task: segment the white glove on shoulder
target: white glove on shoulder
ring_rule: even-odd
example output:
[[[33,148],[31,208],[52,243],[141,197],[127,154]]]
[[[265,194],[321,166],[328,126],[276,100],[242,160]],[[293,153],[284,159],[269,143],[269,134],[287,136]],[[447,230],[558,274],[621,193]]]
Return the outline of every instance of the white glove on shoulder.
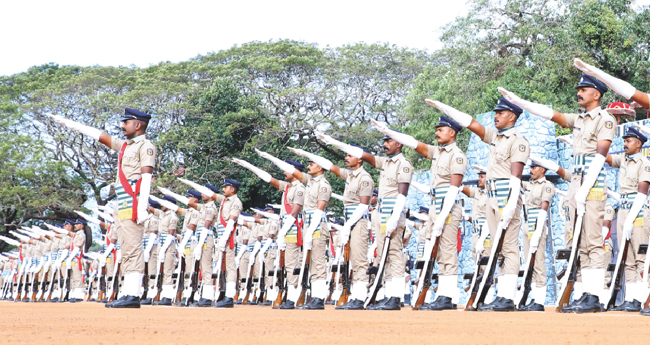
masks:
[[[354,157],[358,158],[362,158],[363,154],[363,149],[346,144],[334,139],[328,135],[322,134],[317,134],[317,138],[318,138],[327,144],[334,146],[348,154]]]
[[[435,107],[450,117],[455,121],[462,126],[466,128],[471,124],[472,120],[471,116],[456,109],[441,102],[428,99],[425,99],[426,103],[430,105]]]
[[[497,87],[498,91],[509,101],[536,116],[541,117],[548,120],[552,119],[554,115],[554,110],[544,105],[524,100],[519,97],[512,92],[509,91],[501,87]]]
[[[419,142],[411,136],[403,133],[398,132],[387,127],[385,123],[381,122],[371,119],[373,125],[377,130],[390,137],[396,141],[404,145],[413,149],[417,148]]]
[[[629,83],[612,76],[604,72],[598,68],[589,64],[588,64],[577,58],[574,61],[574,66],[585,73],[592,76],[597,78],[607,85],[613,90],[617,93],[628,99],[632,97],[636,91],[636,88]]]
[[[298,149],[289,147],[289,149],[297,155],[305,157],[309,159],[326,170],[331,170],[333,163],[329,160],[325,158],[305,151],[301,149]]]

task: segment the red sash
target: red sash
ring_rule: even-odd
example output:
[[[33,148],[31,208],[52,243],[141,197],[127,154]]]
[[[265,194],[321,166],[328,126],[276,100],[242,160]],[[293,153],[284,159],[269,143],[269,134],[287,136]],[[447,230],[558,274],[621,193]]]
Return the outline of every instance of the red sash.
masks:
[[[19,251],[19,258],[21,262],[24,260],[22,253],[23,247],[21,244]]]
[[[461,231],[459,228],[457,235],[457,251],[460,252],[461,252],[462,248],[462,238]]]
[[[81,259],[83,256],[83,251],[84,251],[83,247],[81,247],[79,252],[75,258],[77,258],[79,269],[83,271],[82,266]],[[75,234],[72,239],[71,246],[69,250],[72,252],[74,248],[74,241],[77,235],[78,234]]]
[[[107,231],[106,235],[105,236],[105,241],[107,246],[108,246],[112,243],[111,242],[109,238],[109,233],[110,235],[112,225],[109,225]],[[111,251],[111,252],[113,255],[113,259],[117,258],[116,257],[116,251],[115,246]]]
[[[124,152],[127,146],[127,142],[124,142],[121,148],[118,158],[118,175],[120,183],[127,194],[133,198],[132,207],[132,216],[131,220],[137,223],[137,205],[138,207],[137,196],[140,191],[140,186],[142,179],[140,179],[136,182],[136,186],[135,193],[131,188],[131,186],[126,177],[122,169],[121,163],[123,158]]]
[[[336,252],[334,247],[333,242],[334,241],[330,240],[330,250],[332,254],[332,257],[335,258],[336,258]]]
[[[293,208],[292,207],[289,203],[287,199],[288,189],[289,191],[290,186],[286,186],[285,191],[283,193],[283,204],[285,211],[286,214],[291,215],[292,213]],[[296,225],[297,229],[297,245],[301,247],[303,243],[302,238],[302,234],[301,230],[303,225],[302,220],[296,219],[297,220],[293,223]]]
[[[219,213],[219,221],[224,228],[226,228],[227,224],[222,215],[223,209],[223,204],[224,204],[226,200],[225,196],[224,199],[221,204],[220,206]],[[234,227],[230,234],[228,240],[230,249],[234,249],[235,248],[234,243],[234,236],[235,230]]]

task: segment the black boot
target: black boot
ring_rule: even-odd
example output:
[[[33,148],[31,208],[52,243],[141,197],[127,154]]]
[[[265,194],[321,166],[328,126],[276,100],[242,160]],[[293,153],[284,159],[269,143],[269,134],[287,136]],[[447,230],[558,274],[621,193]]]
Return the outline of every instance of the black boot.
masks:
[[[495,306],[499,303],[500,303],[503,298],[504,297],[496,297],[491,303],[485,304],[478,306],[477,310],[480,311],[492,311]]]
[[[152,305],[152,299],[150,298],[146,298],[148,299],[145,299],[141,301],[140,302],[141,305]]]
[[[123,296],[125,297],[121,299],[114,302],[110,304],[111,306],[109,307],[109,304],[106,305],[106,307],[110,308],[140,308],[140,302],[139,297],[135,296]]]
[[[485,311],[505,312],[514,311],[516,310],[516,307],[513,301],[513,300],[502,297],[502,298],[497,301],[492,305],[490,309],[484,310]]]
[[[385,304],[388,302],[388,298],[385,298],[379,301],[376,301],[374,305],[370,305],[366,308],[369,310],[376,310],[376,308]]]
[[[193,304],[194,307],[211,307],[212,305],[212,301],[208,299],[202,298],[201,299],[197,301],[194,303]]]
[[[180,302],[177,302],[173,305],[178,306],[184,306],[186,303],[187,298],[182,298]]]
[[[571,313],[577,305],[582,304],[587,297],[587,293],[583,293],[583,295],[578,299],[573,301],[573,302],[566,306],[561,308],[561,312],[564,313]]]
[[[517,309],[517,311],[532,311],[543,312],[545,311],[544,306],[538,303],[536,303],[534,299],[531,299],[531,302],[527,305],[520,307],[522,308]]]
[[[595,295],[587,294],[587,296],[582,303],[575,306],[573,310],[574,313],[592,313],[601,312],[599,297]]]
[[[431,310],[435,311],[448,310],[453,310],[457,309],[457,305],[452,303],[452,299],[450,297],[442,296],[438,296],[435,301],[427,306],[426,309],[421,309],[424,310]]]
[[[337,310],[363,310],[364,301],[362,301],[358,299],[353,299],[347,303],[342,305],[335,308]]]
[[[295,309],[295,304],[293,301],[287,300],[284,303],[279,306],[273,309]]]
[[[614,311],[636,312],[641,312],[641,304],[642,303],[635,299],[631,302],[627,301],[625,301],[620,305],[615,308],[611,309]]]
[[[54,303],[55,303],[59,301],[59,298],[55,298],[57,297],[51,299],[47,302]]]
[[[320,298],[311,298],[308,304],[304,305],[302,309],[307,310],[321,310],[325,309],[324,306],[324,300]]]
[[[390,297],[386,303],[380,306],[378,306],[373,310],[401,310],[401,302],[400,298],[396,297]]]
[[[270,300],[266,300],[268,301],[265,301],[261,303],[260,303],[257,305],[264,306],[270,306],[274,303]]]
[[[234,301],[234,304],[240,305],[244,302],[242,301],[244,300],[240,299],[236,301]]]
[[[225,297],[224,299],[218,302],[217,303],[215,306],[217,308],[232,308],[234,307],[234,303],[233,299],[229,297]]]
[[[645,308],[647,309],[642,309],[640,312],[641,315],[646,316],[650,316],[650,308]]]
[[[156,306],[171,306],[172,304],[172,300],[169,298],[163,297],[165,298],[161,298],[158,302],[154,302],[153,305]]]

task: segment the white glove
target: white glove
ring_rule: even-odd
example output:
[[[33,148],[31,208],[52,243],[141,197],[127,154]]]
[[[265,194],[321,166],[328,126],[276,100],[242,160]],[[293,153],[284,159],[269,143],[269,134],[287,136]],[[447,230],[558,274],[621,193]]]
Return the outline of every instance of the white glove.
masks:
[[[432,237],[439,237],[442,233],[443,228],[445,224],[445,221],[449,214],[454,204],[458,194],[459,187],[451,185],[450,186],[443,202],[443,206],[433,225],[432,230]],[[430,210],[431,213],[436,211]]]
[[[497,87],[498,91],[509,101],[527,111],[533,115],[541,117],[548,120],[552,119],[554,115],[554,110],[544,105],[524,100],[519,97],[513,93],[501,87]]]
[[[289,174],[294,174],[292,173],[296,170],[293,165],[285,162],[265,152],[255,149],[256,152],[262,157],[270,161],[283,171]]]
[[[317,138],[321,140],[327,144],[334,146],[348,154],[354,157],[358,158],[362,158],[363,154],[363,149],[361,148],[349,145],[336,140],[329,136],[324,134],[317,134]]]
[[[456,109],[441,102],[428,99],[425,99],[426,103],[437,108],[442,112],[449,116],[455,121],[462,126],[466,128],[470,125],[473,120],[471,116]]]
[[[489,229],[486,221],[486,223],[481,227],[480,231],[480,235],[476,243],[475,248],[476,253],[479,255],[485,250],[484,245],[485,241],[489,235]]]
[[[395,206],[391,215],[386,221],[386,231],[387,237],[390,237],[394,230],[398,227],[398,223],[405,204],[406,198],[403,194],[399,194],[396,198]]]
[[[187,243],[193,234],[193,231],[189,229],[187,229],[180,243],[178,248],[178,252],[182,254],[180,255],[184,255],[186,244],[187,246]]]
[[[586,174],[584,175],[583,182],[581,186],[576,193],[574,197],[576,201],[577,205],[577,211],[578,215],[584,215],[586,208],[586,199],[588,195],[590,190],[594,185],[603,166],[607,158],[597,153],[588,166]]]
[[[427,186],[423,184],[413,181],[411,181],[410,185],[420,192],[426,194],[430,194],[430,188]]]
[[[351,230],[349,226],[347,226],[347,222],[341,229],[339,235],[339,240],[340,246],[345,246],[348,242],[351,234]]]
[[[102,132],[98,129],[92,127],[86,126],[71,120],[62,117],[58,115],[53,115],[47,112],[46,115],[52,118],[56,122],[67,127],[72,130],[76,131],[93,139],[94,140],[98,141],[100,137]]]
[[[280,215],[262,211],[255,209],[251,209],[256,213],[258,213],[262,215],[267,218],[278,221],[279,219],[280,221]],[[247,220],[247,218],[244,218],[244,220]],[[241,215],[240,218],[242,217]]]
[[[220,251],[223,252],[226,250],[226,246],[228,241],[228,237],[221,236],[223,237],[219,238],[218,245]]]
[[[609,196],[616,201],[619,202],[621,201],[620,194],[616,193],[616,192],[611,190],[608,187],[606,192],[608,196]]]
[[[77,210],[73,211],[80,216],[85,219],[89,222],[96,224],[100,224],[101,222],[101,221],[84,213],[80,211],[75,211]]]
[[[480,255],[484,250],[484,239],[482,242],[480,238],[478,239],[475,245],[475,251],[477,255]]]
[[[199,242],[195,247],[193,251],[193,255],[196,261],[201,259],[203,247],[202,242]]]
[[[633,96],[637,89],[630,84],[624,81],[612,76],[593,66],[588,64],[577,58],[574,61],[574,66],[585,73],[589,75],[597,78],[610,87],[612,90],[626,98],[629,99]]]
[[[237,220],[237,224],[239,225],[243,225],[246,221],[241,217],[240,216]]]
[[[360,219],[368,213],[369,207],[368,205],[360,203],[355,210],[350,216],[350,217],[345,223],[341,231],[340,236],[342,236],[340,240],[342,246],[346,244],[349,240],[350,235],[352,226],[357,223]]]
[[[377,130],[390,137],[396,141],[404,145],[413,149],[417,148],[419,142],[411,136],[403,133],[400,133],[387,127],[387,124],[383,122],[379,122],[373,119],[371,119],[372,124]]]
[[[626,239],[630,241],[634,226],[634,222],[643,206],[647,198],[647,194],[637,193],[633,204],[624,222],[624,226],[623,228]]]
[[[179,202],[183,203],[184,205],[188,205],[189,203],[189,198],[186,197],[176,193],[166,188],[165,188],[158,186],[158,190],[164,194],[169,196],[173,198]]]
[[[321,222],[322,217],[324,212],[318,209],[313,212],[311,222],[308,227],[304,233],[303,240],[303,250],[307,250],[312,249],[313,235],[316,230]]]
[[[138,199],[137,214],[137,223],[141,224],[149,217],[148,208],[148,203],[150,192],[152,177],[152,173],[145,173],[141,175],[140,194]]]
[[[536,221],[536,228],[530,240],[530,244],[531,252],[536,252],[538,248],[540,240],[544,230],[544,224],[546,221],[547,215],[547,211],[543,210],[539,210],[538,217]]]
[[[610,229],[607,227],[603,226],[601,231],[603,240],[603,242],[606,240],[607,236],[609,233]]]
[[[258,252],[261,248],[261,242],[257,241],[256,242],[254,245],[254,247],[252,253],[254,253],[254,254]]]
[[[177,205],[166,200],[161,199],[154,196],[150,196],[151,199],[157,202],[163,206],[173,211],[173,212],[177,212],[179,208]]]
[[[540,157],[536,157],[531,155],[530,160],[538,164],[549,171],[556,172],[560,169],[559,165],[555,162]]]
[[[509,185],[510,189],[510,196],[505,207],[502,209],[501,225],[503,229],[509,224],[511,220],[514,215],[516,209],[520,191],[521,187],[521,180],[515,176],[511,176]]]
[[[145,262],[149,262],[151,251],[157,238],[157,234],[153,233],[152,232],[149,236],[148,242],[144,252],[144,258]]]
[[[286,244],[285,237],[283,236],[278,236],[276,240],[276,244],[277,244],[279,250],[285,250],[286,248]]]
[[[377,243],[378,242],[374,241],[369,248],[367,254],[367,259],[369,263],[372,263],[374,261],[375,255],[375,251],[377,247]]]
[[[650,128],[647,127],[636,123],[634,125],[637,129],[645,134],[650,134]]]
[[[324,169],[329,171],[333,165],[333,163],[329,160],[325,158],[305,151],[301,149],[298,149],[289,147],[289,150],[300,156],[306,157],[307,158],[323,168]]]
[[[210,189],[204,186],[188,180],[186,179],[179,178],[179,181],[183,182],[183,183],[188,185],[201,194],[211,197],[214,197],[215,193]]]
[[[222,252],[226,250],[226,246],[227,242],[230,237],[231,234],[234,229],[235,223],[235,221],[231,219],[228,219],[226,227],[222,236],[219,240],[219,248]]]
[[[268,183],[270,183],[272,176],[267,172],[261,169],[256,167],[244,160],[233,158],[232,161],[240,165],[249,170],[255,174],[262,180]]]

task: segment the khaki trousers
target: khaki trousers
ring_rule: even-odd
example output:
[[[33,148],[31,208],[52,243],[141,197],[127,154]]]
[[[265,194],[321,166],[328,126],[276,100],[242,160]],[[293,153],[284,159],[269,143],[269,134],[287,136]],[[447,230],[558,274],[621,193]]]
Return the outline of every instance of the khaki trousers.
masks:
[[[273,288],[272,284],[273,282],[273,277],[269,277],[269,272],[274,269],[274,262],[277,255],[278,250],[269,248],[269,249],[266,255],[265,262],[265,285],[267,289]]]
[[[604,249],[603,244],[602,229],[605,210],[605,200],[586,200],[586,211],[583,217],[583,221],[579,247],[580,253],[580,265],[581,269],[606,269],[608,263],[604,262]],[[580,175],[573,175],[571,183],[568,192],[570,224],[575,224],[576,220],[576,202],[574,197],[580,186]]]
[[[384,281],[388,281],[394,277],[404,277],[403,252],[403,242],[405,227],[405,214],[401,213],[397,228],[393,232],[390,237],[389,252],[386,260],[384,277]],[[386,233],[382,233],[379,226],[377,229],[377,256],[375,259],[376,266],[379,266],[379,262],[382,255],[383,248],[386,237]]]
[[[535,257],[532,280],[536,285],[538,287],[546,287],[546,268],[545,253],[547,237],[547,227],[548,226],[544,225],[544,229],[541,237],[539,241],[539,245]],[[524,250],[524,254],[526,258],[528,257],[530,248],[530,242],[527,234],[523,236]]]
[[[439,268],[438,273],[440,275],[458,275],[458,252],[457,248],[458,242],[458,231],[460,223],[462,220],[462,208],[460,204],[454,204],[450,212],[451,220],[449,224],[445,224],[443,228],[442,233],[439,239],[439,247],[436,259]],[[435,214],[432,221],[435,222]]]
[[[503,239],[503,244],[501,250],[501,264],[498,270],[500,276],[519,273],[519,232],[522,222],[519,216],[522,206],[522,199],[518,197],[518,200],[514,215],[507,227],[502,233]],[[494,197],[488,198],[486,213],[486,222],[490,230],[491,246],[498,246],[498,241],[496,241],[496,235],[499,221],[501,220],[501,214],[498,206],[498,200]]]
[[[639,224],[633,228],[632,235],[627,250],[627,254],[625,262],[625,279],[626,283],[634,283],[642,281],[642,276],[645,260],[645,254],[638,254],[639,244],[648,243],[649,233],[648,234],[649,227],[644,226],[645,222],[643,224]],[[630,210],[628,209],[619,209],[618,213],[617,232],[617,236],[619,245],[625,241],[625,237],[623,227]],[[648,210],[643,208],[642,212]],[[622,255],[621,251],[618,255]],[[636,221],[638,222],[638,217]]]
[[[144,233],[144,225],[128,220],[119,220],[120,226],[118,233],[118,237],[121,243],[122,263],[121,270],[124,274],[133,273],[144,274],[144,258],[142,246],[142,242]]]
[[[356,282],[367,281],[367,277],[366,273],[369,265],[368,262],[367,257],[369,237],[368,224],[368,219],[360,219],[352,229],[349,242],[350,242],[350,263],[352,275],[352,282]]]
[[[300,267],[302,258],[302,253],[301,248],[295,243],[286,243],[285,254],[285,265],[288,285],[292,285],[297,287],[298,283],[299,275],[294,275],[293,273],[294,269]]]
[[[320,237],[313,240],[312,245],[310,265],[310,281],[323,280],[327,279],[327,256],[326,252],[327,248],[327,240],[329,237],[329,232],[327,224],[321,222]]]
[[[148,273],[150,276],[155,275],[157,270],[158,252],[158,245],[154,245],[151,250],[149,262],[147,264]],[[153,288],[154,286],[155,288],[155,278],[153,279],[149,279],[149,287]]]

